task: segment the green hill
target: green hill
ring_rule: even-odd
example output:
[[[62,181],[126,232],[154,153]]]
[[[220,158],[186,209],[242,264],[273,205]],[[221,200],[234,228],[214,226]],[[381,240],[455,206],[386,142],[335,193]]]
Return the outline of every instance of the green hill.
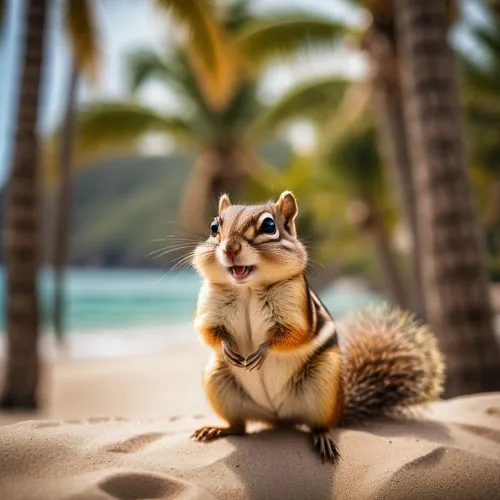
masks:
[[[165,246],[165,242],[154,241],[175,234],[179,197],[193,159],[176,153],[168,157],[156,157],[108,159],[93,167],[80,173],[77,178],[73,206],[71,237],[71,262],[77,264],[110,265],[146,265],[154,263],[147,255],[154,249]]]

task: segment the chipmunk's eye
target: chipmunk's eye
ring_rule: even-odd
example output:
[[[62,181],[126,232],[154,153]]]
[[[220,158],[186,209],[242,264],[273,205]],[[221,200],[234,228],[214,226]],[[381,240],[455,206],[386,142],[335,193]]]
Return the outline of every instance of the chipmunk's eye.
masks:
[[[263,233],[268,234],[274,234],[276,231],[276,227],[275,223],[273,219],[269,217],[268,217],[263,220],[263,221],[260,227],[260,231]]]
[[[216,235],[218,233],[219,229],[219,224],[217,220],[215,220],[211,222],[210,228],[212,235]]]

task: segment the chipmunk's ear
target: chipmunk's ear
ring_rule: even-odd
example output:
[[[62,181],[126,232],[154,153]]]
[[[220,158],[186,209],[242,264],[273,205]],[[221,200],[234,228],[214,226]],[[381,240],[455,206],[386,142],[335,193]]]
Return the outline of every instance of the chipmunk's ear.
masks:
[[[284,191],[280,196],[276,204],[279,210],[283,215],[285,219],[285,228],[291,235],[296,236],[296,230],[294,220],[298,213],[298,207],[297,202],[295,197],[291,191]]]
[[[218,210],[219,214],[227,207],[231,205],[231,202],[229,196],[226,194],[222,194],[219,199]]]

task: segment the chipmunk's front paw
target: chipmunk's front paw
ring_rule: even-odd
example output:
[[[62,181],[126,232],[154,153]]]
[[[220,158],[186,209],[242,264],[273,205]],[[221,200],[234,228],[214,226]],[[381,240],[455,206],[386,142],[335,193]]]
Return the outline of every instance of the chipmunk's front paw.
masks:
[[[234,366],[242,368],[246,367],[245,358],[240,355],[235,351],[231,348],[230,344],[227,340],[223,340],[222,343],[223,353],[225,358],[227,362]]]
[[[313,430],[312,434],[313,438],[313,446],[315,450],[319,452],[323,464],[326,461],[333,463],[339,458],[340,458],[340,454],[333,440],[329,434],[327,429],[322,428]]]
[[[203,442],[211,441],[223,437],[233,435],[243,435],[245,432],[244,428],[238,426],[226,427],[206,426],[198,429],[190,436],[194,441]]]
[[[268,350],[268,344],[264,343],[253,353],[249,355],[246,359],[246,368],[251,371],[255,369],[260,369],[267,356]]]

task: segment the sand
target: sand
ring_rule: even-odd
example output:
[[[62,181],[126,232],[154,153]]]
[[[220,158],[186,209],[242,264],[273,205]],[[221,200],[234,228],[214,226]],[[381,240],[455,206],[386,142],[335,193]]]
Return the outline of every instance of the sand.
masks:
[[[33,420],[25,420],[0,427],[0,500],[30,499],[142,499],[165,498],[188,499],[320,499],[324,498],[347,499],[489,499],[500,498],[500,394],[475,395],[433,405],[426,420],[399,422],[377,421],[358,428],[337,430],[333,432],[342,457],[336,465],[322,464],[310,447],[309,437],[301,431],[259,429],[247,436],[229,438],[206,444],[194,443],[188,437],[197,426],[218,422],[204,400],[200,385],[201,371],[207,352],[192,340],[154,356],[57,362],[49,372],[50,388],[46,409]],[[12,415],[3,423],[28,416]]]

